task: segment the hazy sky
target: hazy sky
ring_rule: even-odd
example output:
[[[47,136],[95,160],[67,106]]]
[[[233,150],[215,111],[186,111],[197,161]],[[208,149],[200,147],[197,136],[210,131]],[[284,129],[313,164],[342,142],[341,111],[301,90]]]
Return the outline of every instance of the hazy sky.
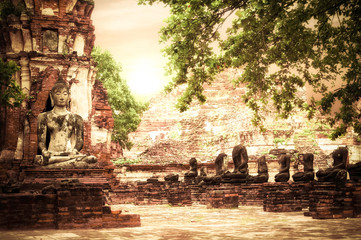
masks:
[[[145,6],[141,5],[137,5],[137,0],[95,0],[95,6],[92,17],[96,38],[95,45],[100,47],[104,50],[109,50],[117,62],[121,63],[123,70],[122,76],[127,80],[129,86],[134,94],[149,97],[153,94],[162,90],[164,86],[169,79],[164,75],[164,67],[167,59],[162,56],[161,50],[164,46],[159,45],[159,29],[166,24],[163,21],[169,14],[167,9],[161,5]]]

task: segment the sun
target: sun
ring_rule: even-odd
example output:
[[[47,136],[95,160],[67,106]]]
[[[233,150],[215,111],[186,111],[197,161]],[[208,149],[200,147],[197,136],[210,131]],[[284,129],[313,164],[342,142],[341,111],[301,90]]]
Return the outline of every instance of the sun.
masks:
[[[133,63],[131,67],[126,75],[126,77],[129,87],[134,94],[142,96],[148,96],[153,95],[162,90],[165,84],[164,68],[159,62],[155,62],[150,59],[142,59]]]

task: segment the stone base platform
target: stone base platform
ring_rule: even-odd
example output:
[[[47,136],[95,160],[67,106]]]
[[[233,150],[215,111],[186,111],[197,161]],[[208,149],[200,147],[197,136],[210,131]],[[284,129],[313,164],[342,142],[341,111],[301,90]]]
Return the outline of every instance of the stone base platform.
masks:
[[[110,207],[104,205],[103,188],[77,182],[62,182],[62,184],[52,189],[47,189],[48,193],[29,193],[31,192],[20,193],[0,194],[0,229],[66,229],[87,228],[132,227],[140,226],[140,216],[135,214],[122,214],[121,211],[112,211]]]
[[[214,188],[213,187],[209,188],[206,196],[207,208],[221,208],[225,209],[238,208],[239,203],[238,202],[238,194],[235,188],[235,186],[231,187],[230,186],[218,187],[218,186]]]
[[[22,181],[17,185],[18,190],[11,186],[2,186],[3,193],[0,193],[0,229],[59,229],[92,228],[129,227],[140,226],[140,216],[135,214],[122,214],[119,210],[113,211],[107,203],[107,194],[110,190],[113,183],[112,173],[113,169],[105,169],[101,168],[95,169],[55,169],[25,168],[21,173],[21,177]]]
[[[113,204],[124,204],[133,203],[138,205],[151,204],[149,205],[160,204],[169,204],[175,206],[188,206],[194,203],[212,206],[218,206],[215,199],[217,199],[221,202],[227,203],[227,208],[234,208],[236,203],[238,204],[252,206],[262,206],[263,202],[263,184],[233,184],[225,183],[214,185],[203,185],[187,184],[183,182],[173,182],[159,181],[151,182],[140,181],[134,182],[122,183],[111,190],[108,194]]]
[[[55,185],[62,181],[67,180],[77,179],[80,183],[95,187],[99,187],[103,189],[110,189],[111,185],[111,182],[108,177],[108,170],[102,168],[96,169],[50,169],[35,168],[31,169],[25,169],[22,173],[23,183],[22,181],[21,191],[34,191],[41,190],[45,187],[51,185]]]
[[[169,204],[175,206],[188,206],[193,204],[198,205],[198,204],[205,205],[209,208],[236,208],[240,205],[245,206],[263,206],[264,211],[269,212],[298,212],[303,211],[305,216],[311,216],[314,218],[325,218],[332,219],[334,218],[361,217],[361,182],[355,182],[349,181],[339,190],[335,183],[324,183],[315,181],[305,182],[281,182],[230,184],[223,183],[215,185],[203,185],[187,184],[183,182],[177,182],[171,183],[163,181],[145,182],[135,182],[123,183],[117,186],[107,193],[112,204],[123,204],[132,203],[140,205],[146,205]]]
[[[239,199],[239,204],[245,206],[262,206],[263,204],[264,195],[263,190],[263,183],[253,183],[251,184],[242,184],[237,186],[236,190],[238,191]]]
[[[332,182],[315,182],[313,186],[313,190],[310,191],[309,196],[309,212],[304,213],[307,216],[311,216],[315,219],[334,219],[354,217],[354,208],[353,203],[359,198],[353,199],[353,195],[355,194],[355,183],[350,182],[345,184],[345,186],[338,186]]]
[[[302,207],[299,189],[292,188],[292,184],[286,182],[265,183],[263,186],[264,196],[264,211],[269,212],[287,212],[302,211]]]

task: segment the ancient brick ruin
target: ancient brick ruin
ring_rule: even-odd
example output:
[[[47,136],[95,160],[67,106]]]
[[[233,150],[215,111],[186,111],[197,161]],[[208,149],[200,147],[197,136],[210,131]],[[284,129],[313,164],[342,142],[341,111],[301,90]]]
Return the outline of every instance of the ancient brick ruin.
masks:
[[[250,114],[240,99],[246,88],[232,86],[229,80],[229,74],[237,74],[232,72],[224,72],[213,85],[205,87],[208,103],[200,106],[193,106],[191,110],[181,115],[174,108],[177,92],[152,102],[150,110],[146,112],[139,130],[131,136],[136,145],[134,151],[126,153],[129,158],[142,158],[144,165],[126,166],[127,170],[124,174],[121,169],[116,169],[117,179],[113,175],[114,167],[111,163],[111,132],[113,125],[112,113],[107,100],[107,94],[101,83],[95,79],[95,65],[90,55],[94,42],[94,29],[90,18],[94,7],[91,1],[81,0],[16,0],[16,4],[24,4],[26,10],[19,16],[11,14],[0,24],[0,53],[3,58],[17,62],[22,70],[15,75],[16,79],[29,98],[17,109],[1,109],[0,122],[1,163],[0,168],[0,223],[1,229],[30,229],[53,228],[60,229],[77,228],[132,227],[140,225],[140,215],[126,214],[111,208],[111,204],[131,203],[136,204],[169,204],[173,206],[188,206],[194,204],[203,204],[210,208],[236,208],[240,205],[262,206],[265,212],[279,212],[304,211],[304,215],[316,218],[334,218],[361,217],[361,184],[349,180],[343,187],[331,182],[271,182],[278,169],[277,159],[267,156],[271,180],[266,183],[227,183],[200,185],[178,181],[162,181],[165,175],[171,173],[183,175],[189,166],[185,163],[191,157],[195,157],[203,162],[198,166],[206,166],[211,174],[215,169],[213,162],[217,152],[227,152],[240,142],[249,145],[250,161],[250,173],[256,173],[256,157],[273,148],[276,138],[289,138],[291,147],[302,152],[319,151],[316,161],[316,169],[326,165],[325,156],[338,145],[355,145],[359,144],[351,134],[335,142],[328,141],[321,128],[312,139],[301,130],[307,128],[304,117],[300,115],[288,122],[276,122],[271,117],[268,123],[269,131],[262,134],[251,126]],[[100,169],[42,169],[33,167],[34,157],[37,153],[36,121],[39,114],[49,109],[49,91],[60,76],[70,84],[72,96],[71,111],[81,115],[85,122],[85,140],[84,153],[98,156]],[[352,159],[358,159],[359,154],[355,151]],[[230,162],[227,167],[233,168]]]
[[[349,180],[345,186],[339,186],[331,181],[322,183],[317,181],[303,182],[274,182],[274,177],[278,171],[277,153],[286,150],[295,150],[301,153],[315,153],[314,170],[326,168],[330,163],[330,153],[339,146],[347,145],[349,149],[349,162],[360,162],[360,143],[352,132],[336,141],[331,141],[326,134],[331,130],[307,121],[304,113],[297,113],[292,119],[282,120],[269,116],[266,122],[267,131],[263,134],[251,125],[251,114],[241,99],[242,94],[247,90],[244,86],[233,87],[230,79],[238,73],[229,70],[219,75],[213,84],[203,86],[207,101],[204,105],[192,105],[189,111],[180,114],[174,107],[183,90],[179,88],[170,94],[158,96],[151,100],[150,107],[143,115],[142,121],[137,131],[131,134],[131,138],[135,143],[135,147],[130,151],[124,151],[125,157],[140,161],[137,165],[123,165],[123,170],[116,170],[120,184],[114,188],[109,197],[114,203],[159,204],[169,204],[173,206],[186,206],[192,204],[203,204],[210,208],[234,208],[240,205],[262,206],[266,212],[286,212],[303,211],[304,215],[317,219],[329,219],[359,217],[360,206],[359,182]],[[185,181],[180,177],[180,182],[170,182],[162,179],[168,174],[178,174],[182,177],[189,167],[188,160],[193,157],[200,161],[198,167],[207,167],[209,175],[215,174],[214,160],[219,152],[224,152],[230,157],[233,147],[241,143],[246,145],[249,156],[249,172],[253,175],[257,173],[256,160],[261,154],[266,156],[270,178],[268,183],[242,183],[234,184],[224,183],[212,185],[197,185]],[[299,171],[303,171],[302,166],[295,166],[293,159],[290,170],[291,175]],[[287,143],[282,146],[276,146],[277,139],[284,139]],[[229,161],[227,169],[233,169],[233,164]]]
[[[261,132],[251,124],[252,113],[242,100],[242,96],[247,90],[244,85],[234,86],[230,80],[237,77],[238,72],[234,70],[227,70],[217,76],[211,85],[204,84],[204,93],[208,101],[204,104],[193,104],[188,111],[181,113],[174,106],[184,90],[181,86],[169,94],[160,94],[150,100],[149,110],[143,113],[142,120],[136,132],[129,134],[134,146],[130,151],[124,151],[124,156],[129,159],[139,159],[138,164],[186,164],[191,157],[195,157],[198,161],[204,163],[213,162],[218,153],[223,152],[229,156],[234,146],[241,143],[247,147],[251,166],[255,166],[257,157],[266,154],[267,162],[271,171],[277,172],[276,157],[269,153],[271,149],[280,148],[293,149],[301,153],[315,153],[315,169],[326,167],[330,159],[329,154],[340,145],[348,145],[350,153],[350,162],[357,162],[360,158],[360,143],[351,131],[345,136],[334,141],[330,140],[327,135],[331,130],[325,126],[319,125],[312,121],[308,121],[305,113],[296,113],[292,118],[285,120],[277,118],[273,115],[267,115],[265,125],[267,132]],[[250,166],[250,172],[257,169]],[[301,93],[306,97],[306,89]]]
[[[95,65],[91,56],[91,52],[94,44],[94,27],[91,20],[91,14],[95,5],[89,1],[13,1],[17,4],[22,4],[26,7],[19,17],[11,13],[5,21],[1,21],[0,46],[1,56],[6,59],[15,61],[22,68],[16,76],[16,80],[26,94],[27,99],[19,109],[2,109],[1,132],[4,133],[1,137],[2,148],[1,159],[13,159],[22,160],[21,165],[31,165],[37,150],[36,121],[37,116],[49,108],[49,93],[52,87],[57,80],[59,75],[70,84],[71,92],[71,104],[70,111],[78,114],[83,117],[85,124],[85,131],[84,150],[100,159],[102,167],[110,165],[110,145],[113,122],[111,109],[107,101],[107,94],[101,83],[95,79]]]
[[[104,191],[108,191],[115,182],[113,171],[115,166],[110,162],[111,152],[111,137],[114,121],[107,97],[107,91],[96,78],[95,64],[91,56],[95,38],[91,17],[95,2],[84,0],[13,0],[13,5],[22,9],[21,14],[11,13],[0,22],[0,54],[3,59],[15,61],[22,69],[15,74],[15,79],[27,96],[20,108],[9,108],[1,107],[0,124],[0,141],[1,145],[0,164],[0,183],[1,187],[0,200],[1,204],[0,215],[2,229],[25,228],[29,229],[44,228],[88,228],[140,226],[140,215],[123,214],[119,211],[113,211],[104,198]],[[39,114],[51,110],[49,93],[59,76],[70,85],[71,98],[70,111],[81,116],[84,121],[84,145],[80,153],[97,156],[99,166],[95,169],[44,169],[34,166],[34,158],[38,153],[37,128],[37,118]]]

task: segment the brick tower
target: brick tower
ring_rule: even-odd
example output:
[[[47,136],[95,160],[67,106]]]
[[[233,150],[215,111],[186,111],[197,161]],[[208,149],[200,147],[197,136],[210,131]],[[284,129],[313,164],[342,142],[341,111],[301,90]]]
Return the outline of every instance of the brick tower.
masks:
[[[9,0],[10,9],[16,9],[0,20],[0,55],[3,59],[15,61],[22,69],[15,74],[16,80],[28,97],[21,107],[12,109],[2,107],[0,113],[0,148],[1,152],[0,159],[4,162],[11,161],[23,166],[32,166],[34,157],[37,153],[37,117],[40,113],[49,110],[49,92],[60,75],[68,82],[71,90],[71,102],[70,111],[78,114],[84,118],[84,146],[82,152],[97,156],[101,167],[111,166],[110,157],[111,134],[114,122],[111,110],[107,100],[107,92],[96,78],[95,66],[91,54],[95,38],[91,17],[95,2],[88,0]]]

